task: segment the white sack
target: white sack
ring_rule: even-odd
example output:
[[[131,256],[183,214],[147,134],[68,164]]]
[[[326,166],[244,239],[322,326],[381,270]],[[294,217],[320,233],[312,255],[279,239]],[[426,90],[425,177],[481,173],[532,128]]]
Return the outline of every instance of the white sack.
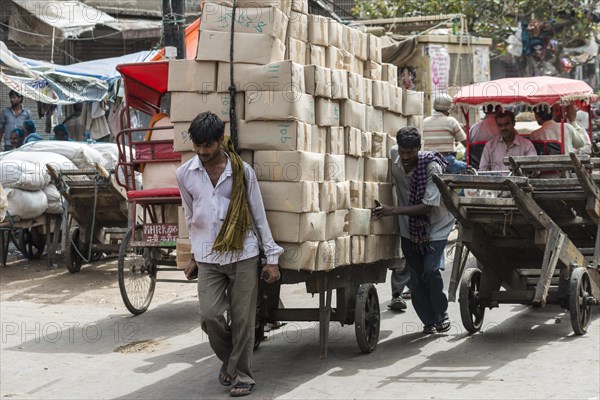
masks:
[[[85,143],[80,142],[58,141],[38,141],[28,143],[20,147],[17,151],[30,152],[47,152],[59,154],[70,160],[80,169],[94,168],[94,162],[104,167],[104,159],[100,152],[89,146]]]
[[[61,195],[57,188],[52,184],[50,184],[43,188],[42,190],[46,196],[48,205],[46,213],[53,214],[63,214],[63,208],[62,206],[63,200]]]
[[[6,188],[10,187],[19,189],[35,191],[47,186],[50,181],[50,176],[45,166],[38,163],[33,163],[28,161],[18,160],[8,160],[4,159],[0,161],[0,183]]]
[[[8,207],[8,203],[7,199],[6,194],[1,184],[0,185],[0,222],[4,221],[6,214],[7,209]]]
[[[19,217],[22,219],[28,219],[35,218],[41,215],[46,211],[48,204],[46,195],[42,190],[34,191],[29,191],[12,188],[5,189],[8,202],[8,211],[12,217]]]
[[[74,163],[64,156],[60,154],[49,152],[40,152],[22,151],[18,150],[7,153],[2,157],[1,161],[27,161],[36,164],[36,168],[47,172],[46,164],[51,163],[57,170],[62,171],[76,170],[78,169]]]

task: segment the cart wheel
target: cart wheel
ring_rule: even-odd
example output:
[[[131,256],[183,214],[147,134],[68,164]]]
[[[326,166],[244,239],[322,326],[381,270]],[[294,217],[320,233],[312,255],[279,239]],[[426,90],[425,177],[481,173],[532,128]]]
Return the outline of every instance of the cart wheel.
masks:
[[[575,334],[582,335],[586,333],[591,317],[591,303],[587,301],[591,295],[591,287],[589,275],[585,268],[580,267],[574,269],[571,276],[569,288],[569,296],[571,323]]]
[[[485,308],[482,303],[479,294],[481,275],[481,270],[474,268],[470,268],[465,271],[461,280],[461,285],[459,295],[460,312],[463,325],[469,333],[474,333],[480,330],[484,318]]]
[[[69,235],[67,239],[65,254],[65,259],[67,268],[70,273],[76,273],[80,271],[82,264],[82,259],[76,250],[81,250],[80,237],[80,229],[77,227],[71,227],[69,230]]]
[[[148,248],[138,247],[134,248],[130,245],[132,240],[132,227],[127,232],[120,246],[118,265],[118,275],[120,292],[125,305],[132,314],[137,315],[144,313],[150,305],[155,289],[157,269],[153,248]],[[136,227],[136,241],[141,241],[141,226]]]
[[[373,284],[369,283],[360,286],[357,292],[354,318],[355,324],[355,333],[358,345],[362,352],[367,354],[374,351],[378,342],[380,330],[380,310],[378,297],[376,289]]]
[[[29,260],[35,259],[39,259],[42,255],[44,251],[46,242],[44,237],[37,228],[32,228],[31,230],[27,229],[22,229],[19,236],[19,249],[25,258]]]

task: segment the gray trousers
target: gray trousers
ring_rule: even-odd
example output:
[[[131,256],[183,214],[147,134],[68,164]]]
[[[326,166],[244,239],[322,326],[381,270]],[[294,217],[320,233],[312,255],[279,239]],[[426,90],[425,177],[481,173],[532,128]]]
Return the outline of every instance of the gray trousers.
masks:
[[[207,333],[210,345],[217,356],[227,367],[228,374],[233,377],[233,384],[246,383],[254,384],[251,371],[254,339],[258,282],[258,256],[249,259],[224,265],[202,263],[198,262],[198,296],[200,305],[202,330]],[[227,309],[230,309],[231,323],[227,323],[224,315]]]

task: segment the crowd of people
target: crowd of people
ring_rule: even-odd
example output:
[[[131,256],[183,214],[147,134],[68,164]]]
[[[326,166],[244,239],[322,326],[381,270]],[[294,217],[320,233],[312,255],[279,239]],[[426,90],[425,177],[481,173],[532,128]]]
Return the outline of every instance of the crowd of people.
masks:
[[[36,125],[32,118],[31,111],[23,106],[23,95],[11,89],[9,93],[10,106],[3,109],[0,118],[0,151],[7,151],[17,149],[24,144],[45,139],[36,130]],[[51,138],[54,140],[71,141],[67,127],[63,124],[59,124],[53,127],[54,136]]]

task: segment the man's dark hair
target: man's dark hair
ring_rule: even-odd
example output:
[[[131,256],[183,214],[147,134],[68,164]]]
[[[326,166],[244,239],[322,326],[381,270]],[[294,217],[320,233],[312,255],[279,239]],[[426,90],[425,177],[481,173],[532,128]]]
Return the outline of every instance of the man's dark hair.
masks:
[[[36,128],[35,124],[31,119],[27,120],[23,123],[23,127],[24,131],[28,134],[34,133],[36,132]]]
[[[399,146],[408,149],[412,149],[417,148],[421,146],[421,136],[417,128],[413,126],[404,127],[399,130],[396,137],[398,147]]]
[[[207,144],[217,141],[224,136],[224,124],[220,118],[216,114],[209,112],[203,112],[196,117],[192,122],[189,129],[190,138],[194,144],[198,145]]]
[[[58,124],[53,128],[53,132],[56,134],[60,133],[64,133],[68,135],[68,131],[66,125],[62,124]]]
[[[515,124],[515,115],[513,111],[508,110],[504,110],[496,113],[495,116],[496,121],[501,118],[510,117],[511,120],[513,125]]]
[[[9,97],[16,96],[21,98],[22,99],[23,99],[23,95],[18,92],[14,90],[10,90],[9,93]]]
[[[543,108],[541,107],[535,110],[535,115],[540,118],[543,122],[553,119],[553,115],[552,110],[548,108]]]

